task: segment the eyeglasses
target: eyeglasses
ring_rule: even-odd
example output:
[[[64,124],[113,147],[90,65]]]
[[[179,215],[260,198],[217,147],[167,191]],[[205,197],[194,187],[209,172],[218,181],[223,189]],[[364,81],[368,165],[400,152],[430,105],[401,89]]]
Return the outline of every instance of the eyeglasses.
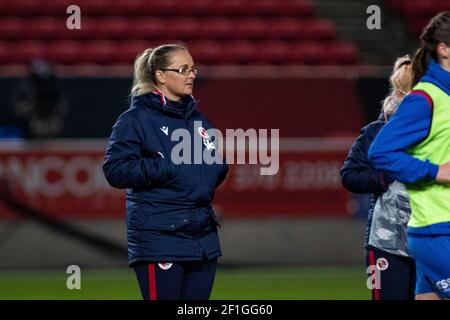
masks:
[[[173,71],[178,73],[182,75],[189,75],[191,71],[195,74],[193,75],[198,75],[199,70],[195,68],[191,69],[184,67],[183,68],[175,69],[168,69],[170,68],[161,69],[159,70],[166,71]]]

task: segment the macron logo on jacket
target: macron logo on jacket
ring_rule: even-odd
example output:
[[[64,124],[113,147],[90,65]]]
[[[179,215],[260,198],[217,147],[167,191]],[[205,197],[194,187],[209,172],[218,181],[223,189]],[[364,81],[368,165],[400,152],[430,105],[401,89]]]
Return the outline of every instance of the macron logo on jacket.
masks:
[[[164,135],[168,135],[168,129],[170,129],[166,126],[163,126],[159,129],[164,133],[166,134]]]

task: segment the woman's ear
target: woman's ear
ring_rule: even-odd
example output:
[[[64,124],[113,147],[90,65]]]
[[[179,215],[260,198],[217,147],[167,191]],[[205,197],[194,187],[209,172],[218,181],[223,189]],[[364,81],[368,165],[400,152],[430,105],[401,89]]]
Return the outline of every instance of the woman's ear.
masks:
[[[158,82],[162,84],[166,83],[165,82],[165,76],[164,72],[160,71],[162,70],[158,70],[155,72],[155,76],[157,81]]]
[[[439,42],[437,46],[437,50],[440,55],[447,59],[450,57],[450,48],[443,42]]]

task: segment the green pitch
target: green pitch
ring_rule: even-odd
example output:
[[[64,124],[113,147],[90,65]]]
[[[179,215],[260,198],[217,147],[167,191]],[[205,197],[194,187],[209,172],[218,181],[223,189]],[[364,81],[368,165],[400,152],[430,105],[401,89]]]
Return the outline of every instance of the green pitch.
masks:
[[[294,267],[264,268],[239,268],[225,269],[219,268],[213,290],[211,299],[265,299],[269,300],[284,299],[292,300],[311,299],[370,299],[370,293],[366,286],[366,279],[363,266],[359,267],[316,267],[304,268]],[[132,269],[81,269],[81,290],[68,290],[66,286],[67,275],[65,269],[48,271],[0,271],[0,299],[100,299],[141,299],[137,283]]]

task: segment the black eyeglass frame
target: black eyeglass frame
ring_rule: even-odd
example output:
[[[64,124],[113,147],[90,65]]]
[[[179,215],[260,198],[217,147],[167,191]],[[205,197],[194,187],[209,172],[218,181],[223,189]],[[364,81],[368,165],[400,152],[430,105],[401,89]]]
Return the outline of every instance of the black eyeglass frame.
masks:
[[[186,75],[186,76],[189,75],[192,71],[196,77],[200,71],[196,68],[188,69],[190,68],[183,67],[181,68],[176,69],[174,68],[166,68],[160,69],[158,70],[165,71],[171,71],[179,73],[177,74]]]

